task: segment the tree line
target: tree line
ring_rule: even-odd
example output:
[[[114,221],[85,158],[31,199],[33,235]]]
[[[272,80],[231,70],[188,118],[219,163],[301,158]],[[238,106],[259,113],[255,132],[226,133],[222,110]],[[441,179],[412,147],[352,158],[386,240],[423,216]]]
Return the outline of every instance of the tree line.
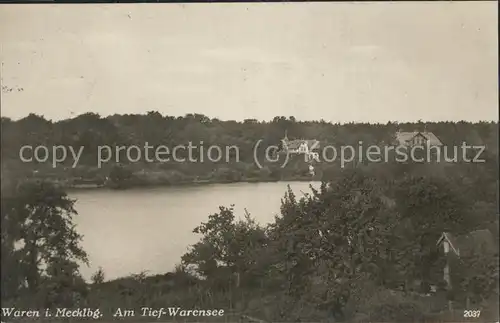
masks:
[[[141,115],[117,115],[102,117],[94,113],[85,113],[74,118],[54,122],[38,115],[33,114],[16,121],[3,117],[1,123],[2,142],[1,148],[3,165],[18,176],[44,177],[70,185],[76,183],[103,183],[110,178],[118,187],[145,185],[204,182],[265,181],[285,179],[289,180],[310,179],[307,165],[301,157],[282,168],[280,163],[266,162],[264,156],[266,148],[272,145],[279,145],[286,131],[290,139],[316,139],[322,146],[331,145],[337,147],[350,145],[356,147],[360,141],[365,145],[385,145],[392,144],[396,131],[432,131],[446,146],[459,146],[464,142],[470,145],[484,145],[493,160],[498,155],[497,132],[498,124],[494,122],[422,122],[407,123],[389,122],[385,124],[351,123],[343,124],[320,121],[298,121],[293,117],[278,116],[268,122],[249,119],[240,122],[232,120],[224,121],[198,114],[188,114],[183,117],[164,116],[156,111]],[[238,156],[231,156],[217,162],[207,160],[200,162],[199,151],[193,150],[193,158],[199,162],[148,162],[142,159],[138,162],[129,162],[125,151],[119,152],[119,164],[114,158],[98,168],[98,147],[107,145],[113,149],[117,147],[144,146],[146,142],[152,147],[163,145],[170,147],[182,145],[187,146],[190,142],[197,145],[224,147],[238,147]],[[53,147],[59,145],[72,148],[76,151],[83,147],[82,154],[77,166],[73,167],[71,157],[54,168],[49,161],[42,163],[35,162],[21,163],[19,155],[20,148],[25,145]],[[315,164],[318,179],[322,178],[324,172],[333,171],[340,165],[336,162]],[[260,139],[261,143],[257,151],[263,166],[257,167],[254,158],[254,147]],[[187,152],[180,152],[180,158],[187,158]]]

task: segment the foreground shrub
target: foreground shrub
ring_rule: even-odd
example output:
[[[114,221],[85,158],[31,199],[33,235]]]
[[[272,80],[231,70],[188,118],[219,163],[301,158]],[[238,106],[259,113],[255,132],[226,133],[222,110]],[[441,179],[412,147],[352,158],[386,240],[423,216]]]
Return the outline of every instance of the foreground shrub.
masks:
[[[413,322],[422,321],[429,309],[425,302],[413,296],[403,294],[403,293],[385,289],[380,289],[375,291],[370,295],[364,298],[358,298],[359,302],[355,311],[351,314],[354,321],[373,321],[380,322],[384,321],[399,322]]]

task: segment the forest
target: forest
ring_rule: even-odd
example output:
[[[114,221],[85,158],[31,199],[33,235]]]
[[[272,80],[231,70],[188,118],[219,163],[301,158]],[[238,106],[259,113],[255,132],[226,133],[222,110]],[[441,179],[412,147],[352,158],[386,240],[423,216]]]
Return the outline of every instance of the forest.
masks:
[[[361,142],[366,146],[386,146],[392,144],[396,131],[426,131],[434,133],[447,147],[459,146],[463,143],[486,146],[489,157],[495,159],[498,154],[498,124],[494,122],[429,122],[372,124],[362,123],[335,124],[324,121],[298,121],[293,117],[278,116],[268,122],[249,119],[242,121],[223,121],[198,114],[188,114],[183,117],[164,116],[156,111],[140,115],[116,115],[105,117],[92,113],[83,114],[71,119],[54,122],[38,115],[31,114],[25,118],[15,121],[5,117],[1,119],[1,138],[2,167],[15,177],[34,178],[50,180],[68,188],[86,184],[100,186],[110,179],[111,187],[120,188],[149,185],[172,185],[221,182],[295,180],[311,180],[307,165],[301,157],[291,161],[283,168],[280,163],[266,162],[265,149],[273,145],[280,145],[285,133],[292,139],[313,139],[320,143],[319,147],[332,146],[356,146]],[[99,147],[106,146],[113,151],[118,147],[144,147],[146,143],[154,148],[163,145],[168,147],[187,146],[190,142],[196,145],[224,147],[237,147],[238,153],[228,149],[232,155],[215,162],[206,159],[201,162],[199,150],[194,150],[194,162],[149,162],[143,158],[137,161],[131,161],[124,151],[113,158],[98,168],[98,157]],[[69,157],[55,167],[51,162],[21,162],[20,150],[24,145],[51,147],[61,146],[73,148],[75,152],[82,151],[78,164],[74,166],[74,159]],[[341,167],[338,159],[333,162],[321,162],[316,165],[316,179],[323,179],[323,174],[335,172]],[[259,156],[260,167],[256,164],[254,154]],[[180,152],[180,158],[187,158],[187,152]],[[345,167],[354,167],[355,160]],[[254,153],[257,142],[261,143]]]
[[[184,308],[224,308],[227,316],[209,319],[228,322],[246,321],[263,322],[283,321],[306,322],[433,322],[498,321],[498,281],[498,124],[490,122],[474,123],[463,122],[363,124],[333,124],[326,122],[300,122],[291,117],[277,117],[268,123],[248,119],[243,122],[215,120],[197,114],[176,118],[152,112],[146,115],[101,117],[93,114],[86,114],[70,120],[52,122],[34,114],[16,122],[2,117],[2,150],[1,243],[2,307],[31,308],[100,308],[109,322],[117,308],[163,307],[167,304]],[[285,130],[294,138],[313,138],[326,143],[347,144],[362,141],[375,144],[388,141],[399,128],[409,131],[416,129],[432,131],[448,146],[465,142],[486,145],[485,163],[358,163],[342,168],[332,164],[321,172],[322,186],[299,198],[290,190],[284,193],[280,211],[271,224],[257,224],[249,213],[241,221],[231,205],[223,206],[192,231],[201,237],[179,261],[175,269],[162,275],[149,276],[146,272],[109,281],[104,270],[97,271],[90,282],[84,281],[78,269],[88,263],[88,256],[80,244],[81,238],[74,221],[78,214],[66,188],[53,180],[57,176],[64,178],[71,169],[54,170],[46,165],[36,165],[38,172],[47,176],[28,176],[35,166],[19,164],[17,150],[24,144],[53,144],[84,145],[136,143],[147,141],[154,144],[202,140],[215,143],[238,144],[243,149],[259,139],[275,142],[281,139]],[[186,176],[204,176],[214,165],[166,165],[164,170]],[[454,237],[460,255],[445,254],[438,242],[444,232]],[[254,170],[249,156],[244,169],[239,165],[223,166],[227,172],[246,175]],[[296,175],[300,166],[295,169],[268,170],[277,180]],[[480,318],[464,318],[464,310],[480,310]],[[443,273],[446,263],[450,269],[450,283],[445,281]],[[86,159],[90,166],[95,156],[88,155]],[[147,165],[161,169],[163,165]]]

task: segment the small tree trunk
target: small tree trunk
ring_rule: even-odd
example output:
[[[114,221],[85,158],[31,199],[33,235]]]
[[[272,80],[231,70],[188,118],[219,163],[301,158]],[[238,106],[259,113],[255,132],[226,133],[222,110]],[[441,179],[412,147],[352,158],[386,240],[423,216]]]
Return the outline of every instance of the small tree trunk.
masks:
[[[27,269],[27,277],[26,277],[30,291],[35,292],[38,290],[38,274],[39,276],[37,260],[38,258],[38,253],[36,247],[36,242],[30,242],[28,246],[27,247],[29,254],[29,266]]]

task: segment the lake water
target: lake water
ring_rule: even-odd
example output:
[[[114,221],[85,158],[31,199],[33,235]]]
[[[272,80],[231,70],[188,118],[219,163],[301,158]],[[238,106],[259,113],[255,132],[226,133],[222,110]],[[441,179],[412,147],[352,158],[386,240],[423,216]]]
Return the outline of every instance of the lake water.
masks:
[[[121,191],[111,190],[85,190],[73,192],[69,195],[77,200],[75,207],[79,214],[76,218],[77,230],[84,235],[82,246],[89,256],[90,267],[82,266],[81,271],[85,278],[89,278],[99,267],[103,268],[107,279],[115,278],[145,271],[151,274],[164,273],[173,269],[189,246],[197,242],[200,237],[191,231],[202,222],[206,221],[209,215],[217,212],[219,206],[235,205],[235,216],[243,218],[245,209],[262,225],[274,221],[274,215],[280,212],[281,200],[289,184],[297,196],[310,192],[310,184],[318,188],[319,182],[274,182],[272,183],[250,183],[220,184],[173,188],[168,187],[145,189],[134,189]]]

